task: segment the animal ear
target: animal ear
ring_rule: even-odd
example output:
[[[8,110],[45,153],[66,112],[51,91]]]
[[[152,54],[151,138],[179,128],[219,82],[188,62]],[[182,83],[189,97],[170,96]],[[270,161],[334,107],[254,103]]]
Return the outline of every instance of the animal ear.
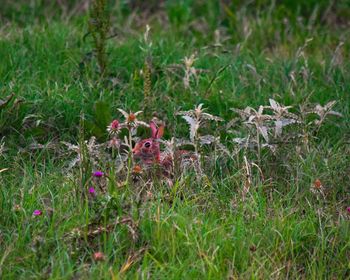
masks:
[[[153,138],[157,138],[157,132],[158,130],[156,125],[154,121],[151,121],[150,123],[151,133],[151,137]]]
[[[151,133],[152,138],[156,139],[160,139],[163,136],[164,132],[164,126],[163,124],[158,128],[155,122],[153,121],[151,121],[150,124],[151,131],[152,135]]]
[[[161,125],[160,126],[157,131],[156,138],[158,138],[158,139],[162,137],[164,133],[164,128],[165,128],[163,124]]]

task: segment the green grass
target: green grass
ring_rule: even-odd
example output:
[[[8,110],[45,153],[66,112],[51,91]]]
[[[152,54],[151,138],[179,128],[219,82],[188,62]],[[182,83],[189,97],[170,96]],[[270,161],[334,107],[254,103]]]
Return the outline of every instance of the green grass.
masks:
[[[6,4],[1,19],[7,28],[0,28],[0,99],[13,92],[21,101],[18,105],[0,110],[0,139],[4,137],[6,150],[0,160],[0,179],[0,279],[200,279],[346,279],[350,277],[350,214],[345,210],[350,204],[350,145],[350,59],[349,20],[350,8],[346,1],[340,1],[327,13],[328,1],[308,5],[291,1],[273,7],[269,1],[256,1],[255,7],[244,1],[225,6],[213,1],[166,1],[163,8],[157,8],[144,20],[140,11],[135,18],[126,4],[110,8],[113,27],[118,34],[107,42],[107,81],[99,80],[95,58],[89,61],[86,56],[93,48],[91,38],[84,36],[88,29],[88,14],[83,12],[69,19],[52,11],[59,8],[40,6],[41,1],[32,1],[32,6]],[[186,124],[174,113],[181,109],[191,109],[195,104],[204,103],[209,112],[224,118],[226,123],[236,115],[229,108],[257,107],[268,104],[269,97],[296,108],[309,97],[312,102],[324,105],[331,100],[337,100],[336,108],[344,117],[330,119],[311,142],[309,153],[299,156],[292,147],[286,149],[286,159],[263,154],[261,167],[266,178],[262,180],[254,168],[253,183],[245,199],[241,195],[245,178],[242,153],[231,160],[212,163],[204,181],[197,182],[191,174],[176,183],[172,189],[160,182],[154,182],[151,199],[139,204],[136,200],[137,186],[129,185],[113,190],[113,179],[109,184],[110,197],[99,194],[95,200],[81,198],[78,169],[65,171],[70,158],[60,141],[79,142],[81,115],[85,118],[85,139],[95,134],[100,141],[106,140],[106,124],[114,118],[120,118],[117,108],[136,111],[144,109],[143,78],[140,72],[144,68],[145,54],[139,47],[147,22],[151,27],[152,94],[142,118],[149,121],[155,111],[166,124],[165,138],[187,135]],[[182,59],[194,53],[198,54],[194,67],[206,70],[186,90],[183,85],[183,71],[170,72],[170,65],[183,64]],[[123,223],[112,226],[108,232],[89,237],[87,227],[106,226],[125,216],[130,216],[136,224],[137,239],[133,240],[129,227]],[[309,188],[319,178],[326,187],[326,198],[314,195]],[[223,127],[217,131],[227,146],[233,146],[227,131]],[[221,30],[222,47],[213,48],[216,28]],[[92,254],[101,250],[107,258],[102,262],[93,261]],[[82,232],[82,238],[73,238],[70,233],[78,227]],[[304,48],[304,54],[297,57],[298,51],[310,37],[314,39]],[[31,149],[33,143],[52,144],[40,149]],[[44,215],[37,217],[31,215],[35,209],[41,209]],[[124,268],[130,255],[135,257],[129,268]],[[334,51],[340,42],[344,43],[336,57]],[[148,135],[144,129],[139,136]]]

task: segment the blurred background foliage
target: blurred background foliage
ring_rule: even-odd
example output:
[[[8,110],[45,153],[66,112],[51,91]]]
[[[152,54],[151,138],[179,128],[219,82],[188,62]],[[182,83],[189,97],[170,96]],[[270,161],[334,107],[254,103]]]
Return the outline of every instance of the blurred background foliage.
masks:
[[[116,12],[120,19],[127,17],[134,12],[149,14],[159,12],[166,12],[171,22],[176,23],[183,23],[199,16],[204,16],[209,21],[218,20],[224,22],[229,15],[225,11],[229,10],[233,12],[246,8],[249,13],[255,13],[265,10],[269,10],[276,17],[280,19],[288,17],[289,19],[301,17],[309,18],[312,17],[321,23],[334,24],[344,23],[350,18],[350,1],[346,0],[248,0],[181,0],[177,1],[171,0],[166,1],[162,0],[108,0],[112,13]],[[75,15],[84,14],[88,9],[90,1],[66,0],[1,0],[0,18],[3,23],[9,21],[16,22],[21,25],[25,25],[33,21],[45,21],[49,19],[68,17]]]

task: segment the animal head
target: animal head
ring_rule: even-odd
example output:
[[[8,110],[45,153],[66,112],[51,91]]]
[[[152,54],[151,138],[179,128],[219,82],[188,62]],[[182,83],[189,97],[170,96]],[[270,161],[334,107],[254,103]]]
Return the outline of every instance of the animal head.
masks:
[[[160,125],[159,128],[154,121],[150,121],[151,134],[151,138],[144,139],[138,142],[135,146],[133,150],[133,154],[134,158],[136,158],[141,159],[144,163],[149,164],[160,161],[160,147],[159,142],[158,140],[163,136],[164,132],[164,125]]]

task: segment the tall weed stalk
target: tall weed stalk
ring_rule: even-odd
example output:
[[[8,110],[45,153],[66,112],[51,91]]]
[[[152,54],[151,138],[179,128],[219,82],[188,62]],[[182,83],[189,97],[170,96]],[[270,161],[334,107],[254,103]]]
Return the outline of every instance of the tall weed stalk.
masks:
[[[107,0],[93,0],[90,12],[89,28],[89,32],[93,39],[94,51],[97,61],[99,68],[99,73],[102,79],[106,76],[107,72],[107,67],[108,61],[107,57],[106,48],[109,30],[111,25],[110,18],[107,7]]]

